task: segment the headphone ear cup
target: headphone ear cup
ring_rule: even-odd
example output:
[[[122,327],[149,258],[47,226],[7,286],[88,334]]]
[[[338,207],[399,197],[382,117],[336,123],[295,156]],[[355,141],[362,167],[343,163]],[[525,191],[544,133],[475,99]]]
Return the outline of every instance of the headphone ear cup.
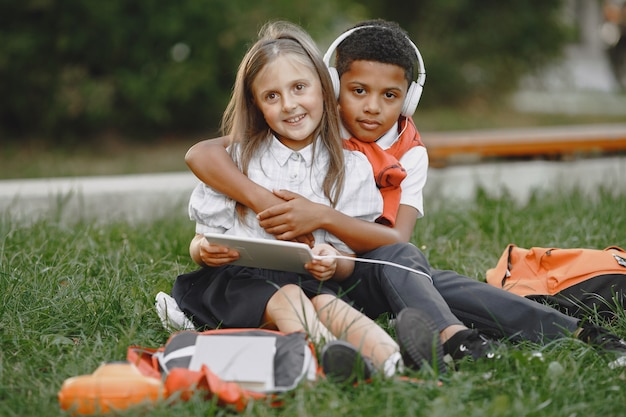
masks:
[[[417,107],[422,93],[423,87],[416,82],[412,82],[407,92],[403,105],[401,112],[402,116],[408,117],[412,117]]]
[[[340,82],[339,78],[338,73],[335,67],[330,67],[329,65],[328,69],[330,76],[332,84],[333,89],[335,94],[335,98],[337,99],[339,98],[340,88]]]

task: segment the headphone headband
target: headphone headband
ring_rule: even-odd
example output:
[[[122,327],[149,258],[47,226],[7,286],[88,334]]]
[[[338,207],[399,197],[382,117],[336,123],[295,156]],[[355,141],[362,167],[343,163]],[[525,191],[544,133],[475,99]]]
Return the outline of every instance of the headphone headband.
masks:
[[[401,111],[401,115],[407,117],[412,117],[416,109],[423,90],[426,76],[425,69],[421,55],[416,45],[405,35],[405,37],[414,50],[418,61],[417,80],[411,82],[408,89]],[[336,97],[339,98],[340,88],[340,80],[336,68],[330,65],[330,61],[331,57],[340,43],[356,31],[367,28],[377,28],[391,30],[382,26],[366,25],[368,26],[360,26],[350,29],[339,36],[329,47],[323,58],[323,60],[329,71]]]
[[[355,32],[362,29],[369,28],[379,28],[385,30],[391,30],[382,26],[366,25],[352,28],[343,33],[333,41],[323,57],[323,60],[327,67],[331,67],[330,60],[339,44]],[[426,75],[425,68],[421,54],[419,50],[412,40],[408,36],[404,36],[414,50],[417,58],[418,65],[416,82],[422,87],[424,86]]]

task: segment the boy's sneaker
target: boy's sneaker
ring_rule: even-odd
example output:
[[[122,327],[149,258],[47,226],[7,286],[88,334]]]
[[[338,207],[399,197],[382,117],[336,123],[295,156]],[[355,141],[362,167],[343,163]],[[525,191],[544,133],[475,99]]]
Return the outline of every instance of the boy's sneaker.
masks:
[[[609,367],[612,369],[622,367],[626,367],[626,342],[605,328],[596,325],[588,324],[583,325],[581,330],[577,337],[581,340],[597,348],[606,353],[614,355],[614,360],[609,363]]]
[[[369,359],[364,357],[355,347],[344,341],[336,340],[327,343],[323,348],[321,354],[321,360],[322,368],[326,376],[333,381],[339,383],[348,383],[353,384],[360,380],[369,380],[375,372],[374,366]]]
[[[489,359],[494,359],[499,357],[496,352],[500,344],[496,341],[489,338],[482,334],[477,330],[474,329],[460,330],[443,344],[444,350],[447,358],[452,361],[457,361],[462,359],[468,357],[474,360]]]
[[[169,331],[188,330],[195,330],[195,326],[192,321],[188,318],[180,308],[174,298],[163,292],[159,292],[155,298],[155,306],[158,315],[164,328]]]
[[[395,322],[395,330],[404,365],[409,368],[414,370],[418,370],[425,364],[431,365],[433,369],[438,369],[440,373],[444,373],[446,370],[443,358],[443,348],[440,341],[439,331],[429,315],[424,311],[412,308],[405,308],[398,315]]]

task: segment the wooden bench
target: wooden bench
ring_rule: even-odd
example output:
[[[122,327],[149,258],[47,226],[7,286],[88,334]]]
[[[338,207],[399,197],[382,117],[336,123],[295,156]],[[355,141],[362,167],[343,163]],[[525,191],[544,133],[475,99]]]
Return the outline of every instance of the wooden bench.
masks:
[[[525,157],[568,158],[578,155],[604,155],[626,151],[626,124],[619,124],[577,125],[573,126],[510,129],[502,130],[483,130],[452,132],[430,132],[422,133],[422,139],[427,147],[431,166],[436,168],[459,162],[475,162],[490,158],[521,158]]]

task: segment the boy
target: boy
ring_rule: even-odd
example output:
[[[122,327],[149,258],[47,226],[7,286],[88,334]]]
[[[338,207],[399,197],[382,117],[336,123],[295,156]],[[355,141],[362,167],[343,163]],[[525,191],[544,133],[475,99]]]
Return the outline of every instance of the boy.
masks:
[[[587,325],[581,326],[578,320],[545,306],[453,272],[433,269],[420,251],[409,243],[417,219],[423,215],[422,190],[426,180],[427,156],[423,146],[413,146],[397,158],[407,172],[401,183],[399,206],[392,227],[384,227],[380,224],[363,222],[311,203],[288,191],[278,190],[272,194],[251,185],[241,178],[216,143],[204,142],[192,147],[185,158],[188,165],[199,178],[259,213],[260,225],[278,238],[287,240],[303,236],[318,228],[322,228],[339,237],[362,257],[393,262],[428,274],[432,279],[432,283],[423,277],[391,266],[356,263],[354,273],[341,283],[351,299],[370,317],[375,318],[384,312],[398,314],[404,307],[417,307],[429,312],[438,327],[445,354],[456,360],[468,356],[475,359],[493,357],[494,343],[485,335],[540,342],[573,334],[582,340],[616,353],[618,364],[626,364],[626,344],[603,328]],[[340,86],[338,101],[341,118],[348,136],[389,149],[399,138],[398,132],[411,126],[410,114],[403,114],[405,99],[411,85],[416,58],[416,49],[404,32],[394,23],[377,20],[358,24],[359,29],[349,34],[336,48],[336,68]]]

